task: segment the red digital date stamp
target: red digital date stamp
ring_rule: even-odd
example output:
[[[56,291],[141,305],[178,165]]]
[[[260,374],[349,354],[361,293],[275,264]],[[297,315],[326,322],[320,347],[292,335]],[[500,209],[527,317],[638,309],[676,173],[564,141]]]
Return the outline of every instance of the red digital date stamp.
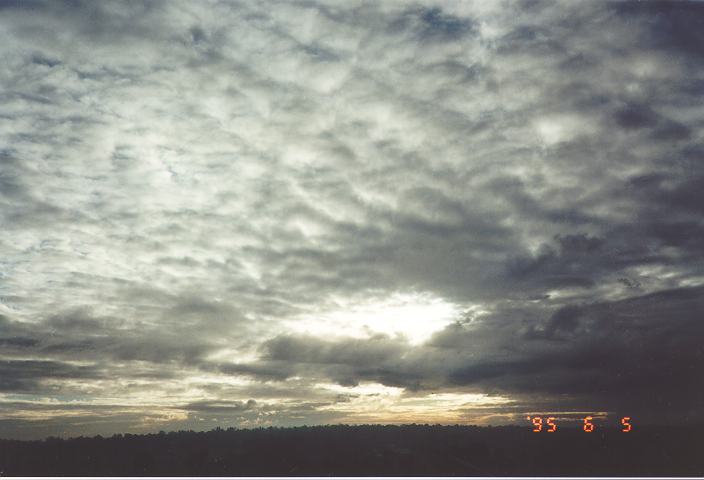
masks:
[[[545,418],[541,416],[532,416],[528,415],[527,420],[531,422],[534,427],[532,431],[536,433],[543,431],[550,433],[553,433],[557,431],[556,417],[549,417]],[[592,416],[587,416],[583,418],[582,430],[589,433],[595,431],[595,426]],[[621,432],[630,432],[632,429],[631,417],[622,417],[620,420]]]

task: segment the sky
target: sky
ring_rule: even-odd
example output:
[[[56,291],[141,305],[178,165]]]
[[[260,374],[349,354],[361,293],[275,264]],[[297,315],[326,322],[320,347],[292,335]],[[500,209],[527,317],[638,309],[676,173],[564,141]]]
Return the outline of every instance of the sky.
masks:
[[[590,414],[605,422],[624,414],[641,423],[682,424],[704,419],[704,2],[518,2],[282,1],[250,2],[1,0],[0,5],[0,438],[30,438],[214,428],[373,423],[527,424],[526,415],[549,413],[561,420]]]

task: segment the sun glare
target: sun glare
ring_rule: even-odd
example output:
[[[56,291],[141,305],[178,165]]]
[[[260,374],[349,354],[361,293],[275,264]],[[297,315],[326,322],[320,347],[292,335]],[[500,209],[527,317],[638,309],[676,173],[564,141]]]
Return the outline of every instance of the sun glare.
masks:
[[[424,343],[435,333],[454,321],[461,312],[460,307],[443,299],[426,294],[404,294],[398,293],[384,299],[373,299],[358,303],[339,300],[335,302],[335,307],[316,313],[308,313],[286,322],[288,327],[295,332],[312,335],[321,336],[366,338],[375,334],[384,334],[394,337],[400,336],[405,338],[412,344],[416,345]]]

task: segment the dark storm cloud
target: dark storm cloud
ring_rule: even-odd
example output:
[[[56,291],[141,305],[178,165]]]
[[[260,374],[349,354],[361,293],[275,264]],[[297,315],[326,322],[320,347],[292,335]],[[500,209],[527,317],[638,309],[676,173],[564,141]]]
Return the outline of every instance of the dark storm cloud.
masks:
[[[505,357],[497,361],[472,364],[454,370],[449,377],[450,382],[461,384],[482,384],[494,389],[516,391],[555,397],[553,405],[560,405],[562,395],[573,406],[580,402],[583,408],[598,404],[601,408],[621,411],[630,409],[654,420],[659,413],[672,418],[679,412],[683,417],[696,417],[704,392],[693,378],[704,366],[704,351],[698,341],[704,331],[701,321],[703,291],[701,287],[663,291],[617,301],[564,306],[557,309],[547,320],[536,322],[527,321],[512,337],[513,344]],[[470,327],[465,337],[470,343],[472,331]],[[642,399],[649,396],[644,404]]]
[[[122,395],[169,398],[174,410],[152,425],[134,410],[114,419],[113,426],[218,424],[207,413],[248,425],[351,418],[369,383],[397,387],[422,399],[436,391],[501,394],[517,402],[495,412],[542,406],[621,409],[633,404],[651,416],[669,402],[696,418],[702,394],[692,380],[701,375],[701,301],[704,186],[701,45],[703,6],[693,2],[563,2],[279,3],[267,5],[221,2],[204,5],[173,2],[2,2],[0,84],[0,226],[0,336],[3,393],[88,395],[94,404]],[[385,314],[403,328],[392,333],[384,321],[352,316],[333,325],[335,316],[382,304],[397,293],[415,295],[416,303],[442,301],[455,307],[452,319],[424,311],[436,333],[421,339],[413,312]],[[348,410],[334,410],[338,395],[351,399]],[[650,395],[648,379],[663,386]]]
[[[93,367],[76,365],[68,363],[55,361],[25,360],[6,360],[0,362],[0,390],[7,392],[27,392],[40,391],[40,381],[44,379],[87,379],[100,378],[103,374]]]
[[[348,339],[341,341],[327,341],[311,337],[299,337],[279,336],[263,344],[264,351],[262,357],[265,365],[270,367],[283,366],[289,369],[288,375],[299,373],[312,376],[320,376],[346,386],[358,385],[362,381],[373,381],[392,386],[414,387],[420,379],[420,375],[407,369],[401,357],[408,352],[408,348],[404,343],[380,336],[362,340]]]
[[[282,380],[298,376],[318,381],[332,381],[343,386],[356,386],[363,382],[376,382],[386,385],[416,390],[423,386],[439,385],[437,375],[443,368],[437,369],[438,365],[428,366],[422,363],[432,354],[420,348],[413,350],[406,342],[381,335],[368,339],[345,338],[333,340],[326,340],[310,336],[278,336],[262,345],[261,360],[251,364],[241,365],[220,365],[221,372],[243,374],[262,380],[278,379]]]
[[[245,402],[225,402],[221,403],[207,402],[195,402],[185,405],[184,408],[189,411],[209,413],[232,413],[245,411],[254,408],[257,403],[253,400],[249,400]]]
[[[29,355],[43,356],[48,355],[70,361],[91,361],[95,367],[110,369],[110,362],[144,361],[156,364],[176,364],[184,366],[190,366],[197,363],[207,354],[212,351],[214,344],[203,338],[190,338],[182,334],[198,327],[188,325],[186,318],[192,313],[186,310],[178,317],[182,323],[180,333],[176,332],[172,334],[144,326],[126,329],[124,324],[117,318],[91,316],[89,312],[77,310],[52,316],[39,328],[10,320],[6,317],[0,315],[0,345],[4,345],[4,354],[15,354],[25,357]],[[170,371],[156,370],[147,375],[167,378],[174,376]],[[144,376],[144,372],[138,369],[121,371],[121,376],[127,377],[133,375]],[[61,377],[63,370],[47,369],[46,378]],[[213,305],[189,303],[197,309],[209,308],[212,314]]]
[[[633,18],[645,22],[649,27],[640,31],[640,38],[644,43],[644,47],[651,48],[664,49],[672,54],[679,55],[693,62],[704,54],[704,35],[701,30],[704,25],[704,7],[698,2],[650,2],[644,5],[634,1],[617,2],[610,6],[619,14],[624,17]]]
[[[615,112],[614,118],[618,126],[626,130],[650,129],[653,139],[658,140],[676,140],[687,139],[691,134],[691,130],[681,123],[675,122],[655,113],[648,107],[644,105],[635,105],[627,105]]]

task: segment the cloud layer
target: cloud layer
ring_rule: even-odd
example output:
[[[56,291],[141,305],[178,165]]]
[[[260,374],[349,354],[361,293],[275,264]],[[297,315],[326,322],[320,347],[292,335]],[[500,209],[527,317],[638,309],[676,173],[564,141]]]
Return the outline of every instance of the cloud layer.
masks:
[[[704,420],[703,274],[704,270],[703,6],[694,2],[404,2],[60,2],[0,2],[0,437],[233,426],[412,421],[518,423],[530,411],[626,413],[649,422]]]

